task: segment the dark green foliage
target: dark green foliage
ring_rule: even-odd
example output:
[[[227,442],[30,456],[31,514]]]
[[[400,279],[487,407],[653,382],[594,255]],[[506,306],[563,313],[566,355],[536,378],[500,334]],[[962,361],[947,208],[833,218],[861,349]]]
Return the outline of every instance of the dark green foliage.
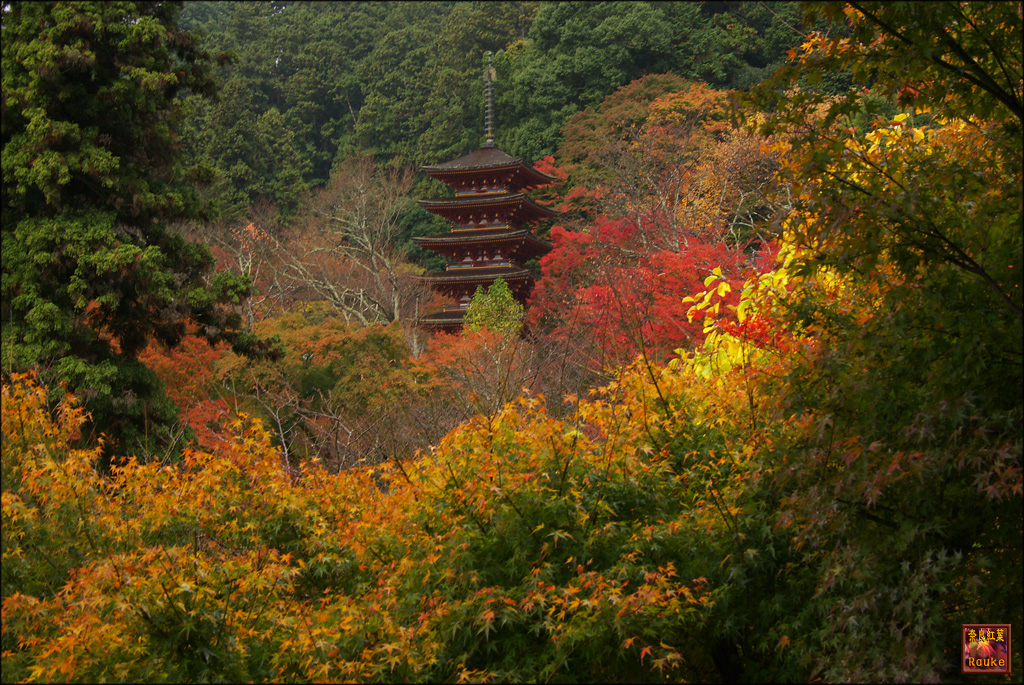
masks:
[[[269,202],[287,218],[293,215],[305,188],[325,183],[339,161],[368,152],[380,159],[402,158],[405,162],[432,163],[463,154],[482,142],[482,55],[500,49],[525,30],[536,9],[536,3],[487,2],[445,3],[300,3],[262,4],[227,2],[210,9],[206,3],[187,3],[182,25],[202,31],[206,49],[231,55],[216,74],[223,82],[222,95],[216,103],[198,101],[183,133],[188,161],[206,168],[215,179],[206,196],[218,203],[223,221],[239,221],[250,205]]]
[[[448,233],[451,229],[451,223],[436,215],[430,213],[417,205],[413,204],[400,215],[397,221],[401,229],[401,234],[397,242],[399,249],[403,249],[406,257],[409,261],[424,268],[425,272],[439,272],[444,270],[447,264],[447,259],[412,242],[411,238]],[[416,184],[412,193],[414,197],[432,197],[426,193],[417,193],[415,189],[422,184]]]
[[[799,43],[796,3],[773,3],[769,9],[761,3],[617,2],[569,3],[545,3],[532,24],[528,41],[511,45],[496,58],[500,78],[505,82],[499,89],[499,110],[506,124],[499,127],[498,146],[531,160],[556,152],[561,127],[574,113],[596,105],[615,90],[647,74],[671,73],[721,89],[745,88],[761,81],[784,60],[786,49]]]
[[[645,74],[672,73],[720,88],[745,88],[764,79],[784,58],[786,49],[800,43],[796,3],[764,3],[530,2],[302,3],[261,4],[226,2],[212,8],[203,3],[187,3],[183,25],[203,32],[205,48],[234,55],[217,73],[224,83],[223,95],[217,104],[198,102],[183,134],[190,163],[203,166],[217,177],[207,197],[220,203],[223,219],[240,221],[248,205],[267,201],[289,216],[305,188],[325,183],[337,161],[358,153],[419,164],[437,163],[466,153],[483,143],[483,71],[490,51],[498,72],[496,122],[499,146],[530,161],[555,151],[561,127],[572,114],[601,102],[610,93]],[[281,115],[284,127],[260,127],[259,122],[274,107]]]
[[[207,56],[175,23],[179,7],[172,3],[130,3],[122,6],[13,4],[3,16],[3,366],[6,373],[35,368],[54,390],[59,382],[81,396],[92,414],[92,428],[106,431],[123,452],[150,452],[176,414],[152,373],[135,359],[151,338],[171,347],[180,341],[190,320],[209,341],[228,340],[240,351],[256,352],[257,340],[239,330],[239,317],[231,307],[249,292],[246,278],[221,274],[209,281],[205,275],[214,262],[209,251],[166,231],[165,222],[199,214],[199,206],[178,172],[175,128],[182,118],[181,96],[186,92],[209,94],[213,89]]]
[[[221,86],[217,101],[194,97],[188,102],[193,110],[182,130],[186,162],[205,168],[213,183],[204,191],[208,200],[215,201],[222,221],[237,220],[251,204],[269,203],[286,217],[294,214],[304,187],[304,174],[321,161],[314,155],[304,154],[301,132],[286,118],[290,108],[284,93],[305,84],[305,79],[295,76],[292,51],[287,54],[279,38],[286,27],[292,35],[310,22],[284,23],[292,15],[270,5],[246,3],[218,3],[218,12],[204,11],[205,3],[190,3],[183,19],[185,28],[195,27],[200,30],[204,47],[221,53],[223,63],[216,73]],[[303,36],[295,34],[294,43],[301,44]],[[194,10],[200,14],[195,20],[190,20]],[[332,158],[323,165],[329,169]]]

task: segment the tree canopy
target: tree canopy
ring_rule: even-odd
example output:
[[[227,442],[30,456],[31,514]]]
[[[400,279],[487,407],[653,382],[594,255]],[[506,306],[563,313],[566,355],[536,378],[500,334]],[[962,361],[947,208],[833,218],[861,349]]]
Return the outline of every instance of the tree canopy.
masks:
[[[760,81],[784,60],[786,49],[799,43],[799,35],[786,24],[799,23],[796,3],[778,3],[767,9],[757,3],[539,2],[292,3],[256,4],[229,1],[212,6],[190,2],[185,4],[182,26],[198,32],[206,49],[226,57],[214,73],[224,84],[218,102],[197,102],[181,133],[189,162],[202,165],[216,180],[204,195],[219,202],[225,220],[239,219],[251,203],[271,202],[288,217],[295,211],[305,188],[325,183],[338,162],[357,154],[371,154],[378,160],[429,165],[468,153],[483,141],[483,55],[495,52],[498,145],[530,161],[555,152],[561,127],[570,116],[643,75],[671,72],[721,88],[744,88]],[[283,125],[259,124],[274,109]]]
[[[798,18],[792,5],[714,3],[350,4],[332,14],[318,4],[196,6],[192,21],[207,30],[230,14],[241,63],[304,77],[285,29],[258,47],[246,43],[299,17],[369,17],[341,27],[358,77],[337,79],[351,121],[314,130],[320,106],[294,108],[273,76],[253,78],[249,113],[224,108],[222,124],[240,120],[297,127],[276,154],[314,165],[258,180],[285,198],[296,171],[310,187],[331,158],[327,186],[300,194],[294,221],[263,198],[223,225],[195,220],[161,231],[164,219],[191,208],[170,160],[155,180],[145,159],[105,157],[102,121],[80,121],[61,104],[96,78],[54,79],[105,42],[73,38],[101,23],[119,35],[142,31],[159,57],[174,28],[109,6],[13,5],[4,22],[4,206],[4,368],[1,451],[3,679],[126,681],[348,681],[933,682],[964,679],[960,667],[980,658],[996,683],[1020,678],[998,670],[1022,659],[1021,641],[967,633],[964,623],[1024,623],[1022,500],[1024,496],[1024,288],[1023,15],[1019,3],[813,3]],[[536,167],[557,180],[535,197],[562,210],[528,308],[527,335],[515,335],[522,312],[502,282],[474,298],[462,333],[422,338],[412,318],[444,300],[417,292],[402,234],[436,229],[406,209],[415,155],[479,142],[468,116],[443,135],[433,127],[473,108],[472,80],[455,65],[479,61],[478,45],[459,28],[478,26],[507,88],[499,144],[550,152]],[[176,462],[117,443],[104,472],[105,441],[87,436],[110,407],[151,409],[131,387],[105,401],[55,373],[97,360],[94,376],[143,362],[181,404],[194,437]],[[135,39],[108,45],[117,75],[95,104],[187,79],[170,66],[203,65],[118,54]],[[175,235],[205,236],[229,276],[205,280],[199,267],[182,275],[152,235],[205,265],[210,256]],[[282,359],[247,359],[231,318],[242,314],[253,333],[281,336]],[[231,310],[217,294],[244,291],[249,273],[259,297]],[[526,74],[567,84],[529,100]],[[176,90],[140,122],[181,114]],[[91,162],[111,203],[90,197]],[[439,86],[430,94],[409,85],[427,73]],[[799,33],[776,71],[770,55]],[[602,56],[616,57],[623,68],[597,73]],[[242,206],[255,186],[235,185]],[[341,151],[369,147],[377,158]],[[488,17],[516,26],[501,33]]]
[[[475,331],[485,327],[496,333],[506,336],[516,335],[521,331],[524,314],[524,309],[521,303],[516,301],[504,280],[499,278],[485,291],[482,286],[478,287],[465,314],[465,325],[470,330]]]
[[[160,427],[173,420],[174,413],[150,370],[136,359],[151,338],[172,347],[182,339],[189,320],[211,341],[226,340],[240,350],[259,351],[258,340],[239,329],[239,315],[230,307],[249,292],[246,278],[225,274],[206,278],[214,259],[205,247],[189,243],[167,231],[167,222],[196,214],[200,209],[177,162],[176,127],[183,115],[182,98],[186,92],[209,94],[213,89],[206,53],[175,23],[179,7],[171,3],[141,3],[117,5],[14,3],[3,12],[3,283],[2,287],[3,365],[7,373],[35,368],[56,391],[60,382],[85,400],[94,426],[110,435],[120,450],[151,450]]]
[[[555,2],[543,4],[531,26],[527,41],[513,43],[494,58],[503,84],[497,101],[504,119],[497,138],[498,145],[530,160],[556,153],[562,125],[574,114],[598,103],[619,88],[647,74],[672,73],[722,89],[746,88],[760,81],[782,63],[787,48],[794,44],[794,36],[787,33],[786,18],[796,22],[796,4],[783,2],[768,8],[759,3],[616,2],[577,3]]]

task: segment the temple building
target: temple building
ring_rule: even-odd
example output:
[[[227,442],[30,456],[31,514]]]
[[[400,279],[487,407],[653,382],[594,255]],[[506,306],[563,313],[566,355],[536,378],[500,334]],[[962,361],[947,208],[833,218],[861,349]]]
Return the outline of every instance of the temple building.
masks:
[[[420,246],[444,257],[448,262],[445,272],[424,275],[420,278],[433,289],[454,298],[455,304],[441,312],[421,317],[419,323],[428,329],[452,332],[461,329],[466,309],[478,287],[486,289],[499,278],[505,281],[516,298],[524,304],[533,286],[534,276],[523,264],[546,253],[553,247],[550,243],[533,235],[528,226],[539,219],[557,216],[557,212],[535,202],[527,196],[526,191],[553,183],[556,179],[540,172],[496,147],[493,137],[493,71],[489,66],[486,78],[485,142],[480,149],[448,162],[422,167],[431,176],[454,189],[454,197],[447,199],[419,200],[421,206],[451,222],[454,226],[449,234],[412,238]]]

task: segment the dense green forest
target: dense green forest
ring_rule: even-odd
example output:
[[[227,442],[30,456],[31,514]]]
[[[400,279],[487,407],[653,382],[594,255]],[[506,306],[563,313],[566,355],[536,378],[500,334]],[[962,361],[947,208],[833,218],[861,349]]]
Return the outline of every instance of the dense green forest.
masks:
[[[271,203],[281,212],[295,212],[304,188],[324,185],[338,165],[352,155],[370,154],[379,161],[426,165],[460,156],[482,144],[483,72],[485,53],[493,52],[499,82],[497,144],[509,153],[531,161],[556,152],[562,126],[574,114],[597,104],[617,89],[646,74],[672,73],[722,89],[744,88],[760,81],[784,61],[785,51],[801,41],[790,27],[800,19],[794,2],[768,7],[754,3],[615,3],[461,2],[247,3],[186,3],[180,26],[204,35],[204,48],[231,59],[217,70],[222,86],[217,103],[200,101],[183,132],[187,163],[205,167],[217,179],[211,192],[226,216],[235,217],[260,200]]]
[[[960,624],[1023,624],[1022,324],[1024,57],[1022,3],[488,2],[13,2],[3,8],[2,681],[558,681],[567,682],[1020,681],[1021,640],[965,638]],[[529,265],[538,279],[525,309],[501,282],[474,297],[462,333],[429,335],[415,320],[447,303],[416,278],[442,263],[410,240],[450,228],[414,202],[449,192],[418,169],[471,152],[483,143],[484,69],[490,54],[496,73],[497,146],[558,180],[533,196],[561,213],[533,227],[554,249]],[[963,675],[968,659],[991,672]]]

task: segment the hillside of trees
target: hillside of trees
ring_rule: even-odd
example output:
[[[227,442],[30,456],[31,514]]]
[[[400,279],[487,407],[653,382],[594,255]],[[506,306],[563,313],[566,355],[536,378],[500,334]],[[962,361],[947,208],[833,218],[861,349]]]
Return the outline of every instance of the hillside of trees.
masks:
[[[222,85],[217,102],[199,101],[183,132],[186,163],[203,167],[217,179],[209,191],[225,217],[237,218],[250,206],[264,200],[288,215],[298,210],[303,189],[323,186],[339,165],[353,155],[371,154],[377,161],[411,165],[431,164],[457,157],[481,145],[483,133],[483,72],[486,52],[493,52],[497,76],[497,145],[508,153],[532,161],[555,153],[566,120],[643,75],[672,73],[722,89],[745,88],[761,80],[785,60],[785,51],[799,42],[783,22],[799,23],[795,2],[769,8],[753,3],[563,3],[507,2],[185,3],[180,26],[202,34],[205,49],[231,59],[216,70]]]
[[[2,681],[411,681],[716,682],[821,681],[966,682],[961,624],[1022,624],[1022,469],[1024,12],[1020,3],[487,2],[10,3],[3,17]],[[525,309],[501,282],[474,297],[461,334],[427,334],[415,319],[446,304],[416,278],[444,264],[410,239],[450,229],[414,202],[449,192],[418,169],[471,152],[483,142],[483,72],[490,52],[496,72],[497,146],[558,180],[532,195],[562,214],[533,228],[555,247],[531,266],[538,280]],[[970,642],[968,657],[1021,664],[1021,640]],[[1018,669],[985,681],[1020,682]]]

